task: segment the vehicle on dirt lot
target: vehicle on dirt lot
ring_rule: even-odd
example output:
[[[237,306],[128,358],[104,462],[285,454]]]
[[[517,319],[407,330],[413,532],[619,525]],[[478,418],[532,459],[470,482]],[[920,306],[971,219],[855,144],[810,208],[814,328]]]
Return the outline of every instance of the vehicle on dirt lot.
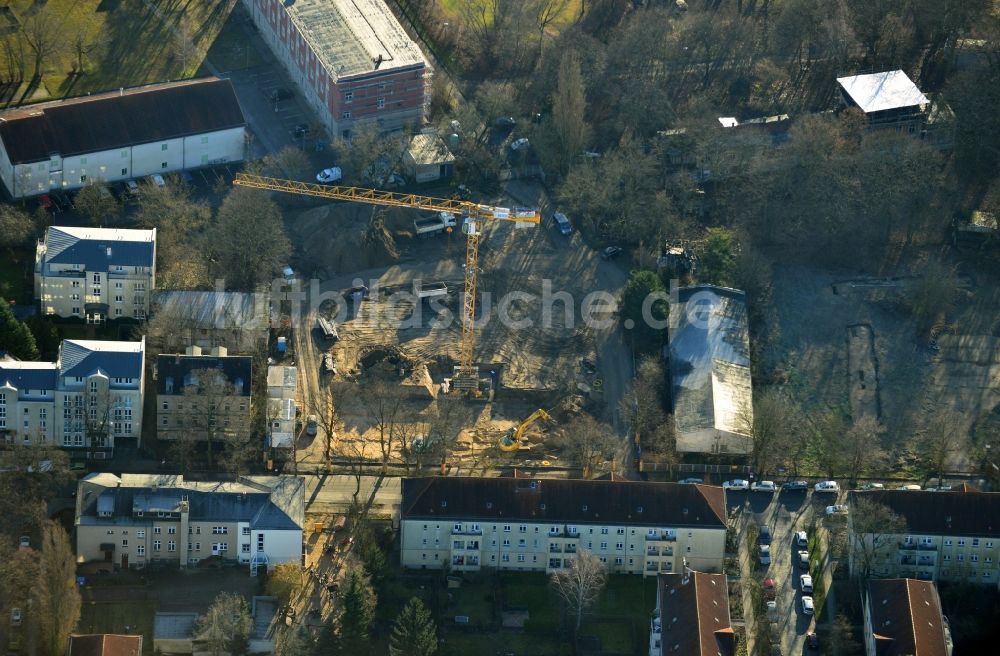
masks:
[[[789,481],[782,484],[781,489],[787,491],[803,491],[808,489],[809,485],[807,481]]]
[[[734,479],[729,481],[725,481],[723,484],[723,488],[727,490],[739,490],[746,491],[750,489],[750,485],[749,481],[742,479]]]
[[[307,421],[305,430],[307,435],[312,436],[317,435],[318,424],[317,415],[308,415]]]
[[[30,537],[26,535],[22,535],[19,539],[19,550],[26,550],[30,549]]]
[[[758,530],[758,540],[759,544],[764,545],[768,545],[772,542],[772,538],[769,527],[765,525],[761,525]]]
[[[800,577],[800,584],[801,590],[803,594],[812,594],[813,590],[813,584],[812,577],[808,574],[801,574]]]
[[[154,174],[148,177],[151,183],[158,187],[165,187],[166,185],[165,181],[162,175],[158,174]]]
[[[331,167],[322,170],[315,176],[318,183],[325,184],[329,184],[340,181],[342,178],[342,171],[340,167]]]
[[[801,569],[809,570],[809,553],[803,550],[797,552],[799,568]]]
[[[818,493],[839,493],[839,484],[835,481],[822,481],[814,485],[814,491]]]
[[[870,482],[864,485],[861,489],[868,490],[881,490],[885,488],[884,484],[880,483]]]
[[[760,547],[760,554],[759,558],[760,564],[766,566],[770,564],[770,546],[764,545]]]
[[[133,197],[138,197],[140,192],[138,184],[135,180],[125,180],[125,192],[128,196]]]
[[[563,213],[557,212],[553,214],[553,218],[560,233],[567,236],[573,233],[573,227],[567,216]]]
[[[453,213],[447,212],[438,212],[440,213],[424,215],[414,220],[414,226],[416,237],[429,237],[444,233],[447,229],[456,227],[457,223],[456,217]]]
[[[773,578],[768,578],[763,581],[763,587],[764,595],[765,599],[770,600],[774,600],[776,596],[775,582]]]
[[[522,137],[512,142],[510,146],[511,150],[516,152],[526,150],[530,147],[530,142],[528,138]]]
[[[773,493],[776,489],[776,484],[772,481],[759,481],[751,485],[751,490],[755,492],[762,492]]]
[[[325,353],[322,357],[321,373],[325,375],[336,375],[337,371],[335,362],[332,353]]]
[[[810,596],[803,596],[801,600],[802,610],[805,615],[812,615],[814,612],[814,607],[813,598]]]
[[[835,505],[827,506],[825,510],[826,515],[830,516],[835,515],[846,515],[848,512],[848,506],[843,504],[839,504]]]
[[[802,548],[807,547],[808,543],[808,537],[806,531],[797,531],[795,535],[796,546]]]
[[[623,249],[617,246],[608,246],[601,251],[601,258],[605,260],[610,260],[615,258],[619,256],[623,251]]]

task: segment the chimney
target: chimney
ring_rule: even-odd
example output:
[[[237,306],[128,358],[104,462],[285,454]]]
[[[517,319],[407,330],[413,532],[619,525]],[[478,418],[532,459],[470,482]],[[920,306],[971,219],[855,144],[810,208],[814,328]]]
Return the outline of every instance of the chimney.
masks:
[[[383,56],[380,52],[378,56],[374,61],[374,70],[378,70],[383,61]]]
[[[227,357],[228,352],[227,347],[223,346],[217,346],[212,348],[211,355],[217,357]]]
[[[194,356],[202,356],[202,350],[200,346],[195,345],[191,345],[185,348],[185,355]]]

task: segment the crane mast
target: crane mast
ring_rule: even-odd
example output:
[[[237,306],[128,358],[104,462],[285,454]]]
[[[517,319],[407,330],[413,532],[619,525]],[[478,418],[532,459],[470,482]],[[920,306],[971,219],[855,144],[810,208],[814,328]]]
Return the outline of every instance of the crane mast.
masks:
[[[541,218],[536,210],[512,210],[508,208],[485,205],[466,200],[448,199],[368,188],[324,185],[239,172],[234,179],[234,185],[251,188],[383,206],[409,208],[428,211],[447,212],[463,218],[462,229],[466,237],[466,249],[462,322],[462,333],[459,352],[459,360],[453,383],[457,389],[475,389],[478,384],[478,370],[475,364],[475,318],[479,268],[478,263],[479,241],[486,222],[496,220],[538,224]]]

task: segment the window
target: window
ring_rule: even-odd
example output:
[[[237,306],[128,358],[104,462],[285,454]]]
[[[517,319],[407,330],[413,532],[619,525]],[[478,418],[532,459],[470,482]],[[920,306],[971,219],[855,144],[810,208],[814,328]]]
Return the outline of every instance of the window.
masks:
[[[140,539],[144,539],[145,537],[145,530],[141,529],[140,529],[136,531],[136,537]],[[136,514],[140,517],[142,511],[138,511]]]
[[[127,547],[128,545],[128,540],[126,539],[122,539],[122,547]]]
[[[343,112],[342,117],[342,119],[347,120],[349,120],[351,117],[351,112],[347,111],[349,112]]]
[[[625,529],[623,528],[618,528],[617,530],[617,534],[620,535],[624,535],[625,533]]]
[[[526,533],[527,531],[527,526],[525,525],[520,525],[519,528],[519,532],[522,533]]]
[[[965,539],[959,539],[958,542],[958,546],[961,547],[965,546],[966,542]]]
[[[522,538],[518,540],[518,546],[523,548],[524,547],[526,546],[526,540]]]
[[[168,144],[164,143],[165,144],[161,144],[161,151],[167,151],[168,149]]]
[[[973,538],[972,541],[972,547],[978,547],[979,545],[980,540],[977,538]]]
[[[511,525],[504,525],[503,527],[503,531],[508,533],[511,532]]]
[[[953,543],[951,539],[945,539],[944,542],[944,546],[948,547],[952,546]]]
[[[957,559],[959,562],[964,561],[964,554],[960,554],[962,553],[958,554]]]
[[[154,534],[160,534],[161,532],[161,527],[157,526],[154,526],[153,530]]]
[[[508,562],[510,561],[510,557],[509,553],[503,553],[501,557],[501,561],[504,562]]]
[[[462,525],[461,523],[458,523],[454,524],[454,530],[457,532],[461,532],[462,530]]]
[[[378,98],[376,104],[377,109],[383,109],[385,106],[385,102],[384,98]]]
[[[168,165],[168,163],[166,162],[162,162],[161,165],[161,169],[166,169]]]
[[[242,527],[242,535],[245,536],[249,536],[251,532],[249,527]]]
[[[212,530],[213,535],[214,534],[227,534],[228,532],[228,527],[224,526],[215,526]]]
[[[121,295],[116,295],[114,300],[115,300],[116,303],[122,303],[123,301],[123,296]]]
[[[137,556],[144,556],[145,554],[145,545],[139,544],[136,548],[136,552]]]
[[[154,540],[153,543],[153,550],[156,551],[160,551],[161,549],[161,541],[159,540]]]
[[[624,561],[623,557],[616,557],[615,560],[615,564],[617,565],[621,565],[625,562]]]
[[[202,136],[201,139],[201,143],[203,144],[207,144],[209,141],[209,137],[205,136]]]
[[[978,554],[973,554],[970,556],[970,560],[973,562],[978,562],[979,559]]]
[[[616,550],[620,550],[619,551],[624,549],[624,544],[620,542],[616,543]]]
[[[602,535],[606,535],[609,533],[609,529],[607,527],[603,527],[600,532]]]
[[[353,100],[353,92],[346,92],[344,95],[344,99],[345,103],[351,103]],[[345,116],[345,118],[349,118],[349,116]]]
[[[121,171],[121,175],[123,176],[127,176],[128,174],[128,169],[126,168],[122,168]]]
[[[172,534],[170,535],[176,534],[176,528],[175,526],[172,526],[168,527],[168,534]]]
[[[994,544],[992,541],[988,541],[985,543],[985,547],[990,549],[993,548]]]
[[[520,562],[524,562],[525,560],[525,556],[523,553],[519,553],[517,556],[517,561]]]
[[[505,547],[509,547],[511,543],[509,538],[504,538],[503,541],[503,546]]]
[[[168,552],[172,552],[176,551],[176,543],[173,539],[167,542],[168,548]]]
[[[81,175],[80,178],[80,183],[86,183],[87,181],[87,176],[85,175]]]
[[[250,549],[251,545],[248,543],[246,544],[242,544],[241,547],[241,553],[250,553]]]
[[[949,561],[951,560],[951,556],[947,554],[943,556],[943,560],[945,561]]]
[[[600,545],[600,549],[603,550],[607,550],[608,546],[608,543],[606,542],[601,542]]]

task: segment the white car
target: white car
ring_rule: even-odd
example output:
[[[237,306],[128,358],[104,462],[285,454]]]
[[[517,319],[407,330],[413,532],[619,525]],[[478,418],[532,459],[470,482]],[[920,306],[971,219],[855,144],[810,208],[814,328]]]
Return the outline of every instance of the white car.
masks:
[[[800,569],[809,570],[809,555],[808,551],[801,550],[797,552],[798,561]]]
[[[803,596],[801,599],[802,610],[805,615],[813,615],[814,611],[814,607],[813,598],[810,596]]]
[[[921,491],[922,489],[920,485],[914,484],[908,484],[899,487],[898,490],[911,491]]]
[[[138,184],[135,180],[128,180],[124,183],[125,185],[125,193],[131,197],[135,197],[139,195],[140,191]]]
[[[340,181],[342,178],[342,171],[340,167],[330,167],[332,168],[327,168],[319,172],[316,176],[317,183],[328,184]]]
[[[771,600],[766,602],[766,609],[768,617],[776,617],[777,613],[777,604],[775,600]]]
[[[150,181],[157,187],[164,187],[166,184],[164,178],[159,174],[154,174],[149,177]]]
[[[22,611],[18,608],[13,608],[11,611],[11,615],[10,624],[15,627],[22,625],[23,616]]]
[[[812,577],[808,574],[801,574],[800,577],[800,584],[801,590],[803,594],[811,594],[813,591],[813,584]]]
[[[751,485],[751,490],[757,492],[762,492],[773,493],[776,489],[776,484],[772,481],[761,481],[755,483]]]
[[[795,535],[796,546],[799,547],[804,548],[808,546],[808,537],[806,531],[797,531]]]
[[[680,484],[701,484],[704,482],[703,479],[695,477],[691,477],[683,479],[677,482]]]
[[[26,550],[30,549],[30,537],[26,535],[22,535],[19,539],[19,550]]]
[[[839,493],[839,484],[835,481],[822,481],[814,485],[814,491],[818,493]]]
[[[865,484],[862,489],[867,490],[882,490],[886,487],[881,483],[870,482]]]
[[[511,143],[510,147],[512,151],[520,151],[528,149],[530,145],[529,139],[523,137],[516,140]]]
[[[729,490],[741,490],[746,491],[750,489],[750,485],[748,480],[742,479],[734,479],[729,481],[725,481],[723,484],[723,488]]]
[[[848,513],[848,505],[838,504],[836,505],[827,506],[825,510],[826,515],[830,516],[833,515],[842,515]]]
[[[759,560],[761,565],[769,565],[771,560],[770,555],[770,547],[766,545],[762,545],[760,548],[760,553]]]

